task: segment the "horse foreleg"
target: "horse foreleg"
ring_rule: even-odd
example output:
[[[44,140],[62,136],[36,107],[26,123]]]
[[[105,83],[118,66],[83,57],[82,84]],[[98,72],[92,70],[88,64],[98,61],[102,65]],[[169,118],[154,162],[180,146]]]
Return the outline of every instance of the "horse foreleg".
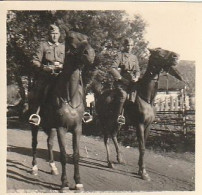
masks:
[[[76,184],[75,189],[78,190],[83,190],[83,184],[81,182],[79,170],[79,160],[80,156],[79,152],[80,138],[82,132],[82,128],[81,124],[74,130],[73,135],[73,154],[74,170],[74,179]]]
[[[113,135],[112,138],[114,144],[117,154],[117,159],[118,163],[123,163],[121,164],[125,163],[123,159],[122,155],[120,151],[119,146],[117,139],[117,135]]]
[[[37,139],[37,137],[39,128],[36,126],[32,125],[31,127],[32,137],[32,151],[33,155],[32,166],[32,174],[34,175],[38,175],[38,171],[37,162],[36,157],[37,159],[37,149],[36,151],[38,142]]]
[[[57,129],[54,128],[50,129],[47,141],[48,150],[49,154],[49,162],[51,169],[51,174],[56,175],[60,174],[59,173],[54,161],[53,148],[54,143],[52,142],[54,142],[54,138],[56,134],[56,130]]]
[[[145,143],[146,143],[149,133],[151,127],[151,123],[153,122],[149,123],[145,129]]]
[[[61,181],[62,183],[61,188],[61,192],[65,192],[67,190],[68,192],[69,188],[68,182],[67,178],[66,173],[66,158],[65,141],[65,136],[66,132],[65,128],[61,128],[63,127],[59,128],[58,128],[57,132],[58,140],[60,151],[60,160],[62,167],[62,172]]]
[[[141,177],[141,178],[145,180],[150,181],[150,178],[147,172],[146,171],[144,160],[145,148],[145,128],[144,124],[139,124],[137,128],[137,134],[139,146],[139,162],[138,160],[139,169],[138,173]]]
[[[107,154],[107,159],[108,167],[110,168],[114,168],[114,166],[110,158],[110,154],[109,143],[109,138],[108,134],[104,134],[104,142]]]

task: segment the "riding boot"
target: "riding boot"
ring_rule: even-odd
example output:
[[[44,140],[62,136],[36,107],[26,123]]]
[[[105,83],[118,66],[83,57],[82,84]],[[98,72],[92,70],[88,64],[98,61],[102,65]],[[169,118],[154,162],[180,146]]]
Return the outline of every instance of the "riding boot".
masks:
[[[41,118],[39,114],[42,106],[44,105],[47,99],[48,91],[49,93],[50,85],[48,84],[42,88],[44,89],[40,91],[42,93],[38,93],[37,96],[37,103],[36,101],[34,106],[32,105],[34,108],[34,110],[38,110],[36,112],[29,117],[29,123],[35,125],[35,126],[39,126],[41,121]]]
[[[120,102],[119,103],[118,112],[118,116],[117,120],[118,124],[122,125],[125,124],[125,118],[123,114],[123,110],[124,102],[122,101]]]

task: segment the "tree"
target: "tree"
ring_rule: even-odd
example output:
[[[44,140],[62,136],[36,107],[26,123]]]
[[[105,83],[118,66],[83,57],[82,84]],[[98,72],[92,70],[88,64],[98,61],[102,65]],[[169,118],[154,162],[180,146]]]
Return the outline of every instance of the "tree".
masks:
[[[125,11],[9,11],[7,15],[7,72],[8,84],[12,79],[13,72],[18,81],[23,75],[30,76],[31,71],[31,65],[32,57],[38,44],[41,40],[45,40],[48,31],[48,27],[51,23],[55,23],[61,28],[61,42],[63,42],[65,38],[65,31],[70,30],[76,31],[85,34],[89,37],[89,41],[96,52],[96,58],[95,65],[106,73],[115,55],[121,50],[121,43],[126,36],[134,39],[135,44],[135,48],[133,52],[137,55],[141,65],[145,65],[147,55],[146,48],[148,43],[144,38],[145,27],[146,25],[141,16],[137,15],[130,19]],[[88,71],[84,72],[87,79]],[[107,74],[103,77],[108,78]]]

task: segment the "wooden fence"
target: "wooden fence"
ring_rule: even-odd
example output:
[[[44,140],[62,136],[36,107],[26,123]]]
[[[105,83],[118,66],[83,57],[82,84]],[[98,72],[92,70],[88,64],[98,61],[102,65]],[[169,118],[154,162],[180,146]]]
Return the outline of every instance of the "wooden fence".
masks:
[[[178,93],[173,95],[174,94],[166,94],[157,96],[155,103],[156,117],[154,122],[152,126],[152,131],[157,134],[162,133],[183,133],[186,137],[189,132],[193,132],[195,129],[195,98],[196,97],[187,95],[186,91],[186,87]]]
[[[169,92],[168,94],[164,93],[158,93],[156,98],[155,103],[156,116],[151,129],[153,133],[158,134],[167,133],[171,133],[184,134],[186,137],[189,132],[193,132],[194,134],[195,126],[195,98],[196,97],[187,95],[186,90],[187,89],[184,89],[179,92],[172,92],[174,93]],[[87,99],[87,107],[88,107],[91,114],[94,115],[96,113],[95,111],[93,98],[91,93]],[[129,133],[133,131],[134,131],[133,127],[129,127],[128,132]],[[123,131],[126,132],[126,130]]]

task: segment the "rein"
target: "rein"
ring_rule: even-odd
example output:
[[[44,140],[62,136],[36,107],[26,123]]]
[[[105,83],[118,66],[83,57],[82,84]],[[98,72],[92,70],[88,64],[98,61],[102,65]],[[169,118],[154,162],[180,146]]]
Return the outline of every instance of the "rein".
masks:
[[[80,105],[79,103],[76,107],[73,107],[71,104],[71,100],[68,101],[63,99],[62,97],[58,98],[64,103],[69,105],[70,107],[74,109],[78,108],[81,104],[81,103],[80,101]]]
[[[71,98],[67,98],[67,100],[61,97],[58,98],[64,103],[67,104],[72,108],[75,109],[79,107],[82,103],[82,101],[80,101],[80,103],[76,106],[74,107],[71,103],[72,100],[76,94],[78,90],[78,86],[77,88],[73,93],[72,97]],[[79,70],[79,76],[78,80],[81,81],[79,83],[83,89],[83,83],[81,73],[82,75],[81,70]],[[82,96],[81,94],[81,99],[83,99]]]

